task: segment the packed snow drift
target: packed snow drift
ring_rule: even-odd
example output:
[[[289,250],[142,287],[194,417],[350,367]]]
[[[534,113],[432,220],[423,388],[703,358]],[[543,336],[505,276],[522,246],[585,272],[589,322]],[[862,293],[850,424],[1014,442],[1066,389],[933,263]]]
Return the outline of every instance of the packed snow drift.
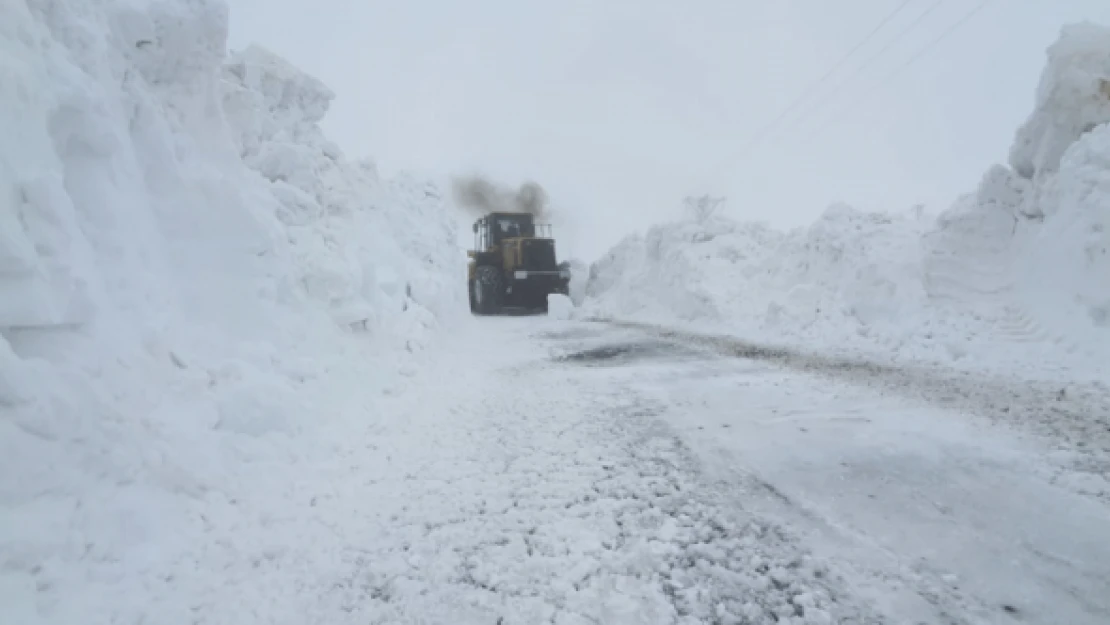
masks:
[[[162,597],[162,622],[185,622],[187,607],[172,597],[204,598],[198,589],[209,570],[223,570],[224,579],[266,574],[266,562],[298,532],[308,537],[321,529],[270,516],[290,496],[334,439],[375,421],[374,399],[403,381],[423,346],[464,304],[457,274],[456,222],[434,186],[409,178],[381,180],[370,163],[348,161],[317,127],[333,95],[325,86],[259,47],[227,55],[228,8],[221,0],[60,0],[48,3],[6,3],[0,23],[2,123],[0,239],[0,521],[0,601],[8,622],[136,622],[154,596]],[[246,525],[256,526],[249,539],[231,540]]]
[[[832,206],[811,226],[786,232],[714,215],[658,226],[623,241],[592,266],[584,314],[700,326],[808,348],[867,352],[871,357],[927,360],[974,365],[1008,363],[1027,369],[1035,363],[1045,371],[1094,372],[1110,363],[1110,107],[1110,29],[1085,23],[1066,27],[1050,50],[1031,116],[1018,131],[1008,166],[996,165],[985,174],[978,189],[935,218],[916,208],[900,213],[866,213],[842,204]]]

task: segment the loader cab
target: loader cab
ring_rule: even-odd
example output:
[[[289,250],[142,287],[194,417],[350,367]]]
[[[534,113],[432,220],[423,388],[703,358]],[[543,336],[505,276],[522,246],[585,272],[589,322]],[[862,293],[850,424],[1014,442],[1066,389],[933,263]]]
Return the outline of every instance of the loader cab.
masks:
[[[534,238],[537,234],[537,229],[544,230],[544,225],[537,228],[533,215],[520,213],[492,213],[474,223],[475,243],[474,250],[479,251],[486,251],[500,245],[503,240],[514,238]]]

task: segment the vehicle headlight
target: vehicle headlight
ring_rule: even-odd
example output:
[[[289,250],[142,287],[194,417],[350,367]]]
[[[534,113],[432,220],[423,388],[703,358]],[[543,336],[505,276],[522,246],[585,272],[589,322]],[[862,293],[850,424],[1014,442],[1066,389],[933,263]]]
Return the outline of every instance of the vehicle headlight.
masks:
[[[515,279],[519,280],[526,279],[528,275],[528,271],[515,271],[514,274],[514,279]]]

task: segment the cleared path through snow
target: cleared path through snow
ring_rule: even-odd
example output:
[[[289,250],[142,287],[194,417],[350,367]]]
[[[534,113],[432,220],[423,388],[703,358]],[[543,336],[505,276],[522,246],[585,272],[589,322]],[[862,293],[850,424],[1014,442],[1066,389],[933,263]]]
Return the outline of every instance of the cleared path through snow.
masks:
[[[881,367],[791,353],[765,352],[737,342],[648,329],[636,344],[599,331],[587,351],[604,356],[612,381],[667,407],[659,415],[698,460],[702,472],[745,513],[773,520],[818,556],[834,562],[860,598],[868,598],[895,622],[968,624],[987,623],[1097,624],[1110,622],[1110,516],[1106,487],[1105,395],[1057,394],[1018,381],[976,380],[963,374]],[[655,352],[701,350],[702,359],[671,363],[628,346],[653,342]]]
[[[431,365],[406,379],[404,387],[367,411],[365,429],[335,443],[330,458],[301,458],[296,480],[281,499],[257,498],[257,523],[222,528],[219,507],[206,508],[204,522],[217,525],[212,546],[198,546],[196,563],[182,562],[160,587],[136,588],[126,600],[144,603],[148,621],[217,624],[271,623],[500,625],[761,624],[1095,625],[1110,622],[1110,512],[1095,480],[1072,460],[1102,461],[1099,451],[1058,458],[1043,438],[967,411],[968,404],[944,405],[862,372],[832,377],[721,352],[717,347],[629,328],[525,317],[476,319],[437,351]]]
[[[344,506],[362,507],[373,501],[364,536],[344,549],[343,564],[315,609],[332,623],[554,624],[743,623],[881,623],[877,615],[846,591],[845,582],[768,523],[750,514],[705,482],[687,448],[661,418],[668,407],[575,360],[556,358],[537,347],[572,343],[577,326],[536,318],[480,319],[393,402],[391,421],[374,434],[365,485],[343,494]]]

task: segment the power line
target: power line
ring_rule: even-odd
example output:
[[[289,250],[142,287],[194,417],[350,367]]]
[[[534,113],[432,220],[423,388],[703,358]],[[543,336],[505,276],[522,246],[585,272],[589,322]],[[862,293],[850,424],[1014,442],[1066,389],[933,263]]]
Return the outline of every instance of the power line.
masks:
[[[827,103],[829,99],[838,94],[844,87],[857,77],[875,61],[881,57],[897,43],[918,26],[922,21],[936,10],[946,0],[937,0],[922,13],[903,29],[891,40],[884,46],[863,62],[849,78],[837,85],[826,97],[822,104]],[[820,109],[819,105],[809,110],[809,115]]]
[[[871,89],[863,93],[861,97],[852,101],[851,106],[842,109],[842,113],[847,113],[876,91],[880,89],[903,72],[908,67],[925,56],[928,52],[944,41],[948,37],[965,24],[994,0],[982,0],[979,4],[926,45],[921,48],[904,63],[896,67]],[[843,115],[836,115],[825,118],[826,122],[815,127],[813,131],[804,135],[805,137],[799,147],[807,144],[840,119]]]
[[[741,156],[745,155],[756,145],[780,122],[805,101],[807,96],[811,94],[813,90],[835,73],[853,54],[867,43],[886,25],[909,5],[914,0],[903,0],[876,25],[865,37],[845,53],[837,63],[820,78],[811,84],[784,110],[770,122],[759,129],[746,143],[740,151]],[[919,22],[944,0],[936,0],[932,6],[915,20],[911,27]],[[733,159],[728,159],[721,163],[714,178],[733,163]],[[895,39],[895,41],[902,37],[910,29],[904,29]],[[883,50],[890,48],[889,43]]]
[[[812,83],[783,111],[769,123],[757,131],[750,142],[753,144],[787,116],[813,92],[813,90],[829,78],[858,50],[869,41],[892,19],[914,0],[904,0],[860,41],[841,57],[839,61],[821,77],[816,81]]]

